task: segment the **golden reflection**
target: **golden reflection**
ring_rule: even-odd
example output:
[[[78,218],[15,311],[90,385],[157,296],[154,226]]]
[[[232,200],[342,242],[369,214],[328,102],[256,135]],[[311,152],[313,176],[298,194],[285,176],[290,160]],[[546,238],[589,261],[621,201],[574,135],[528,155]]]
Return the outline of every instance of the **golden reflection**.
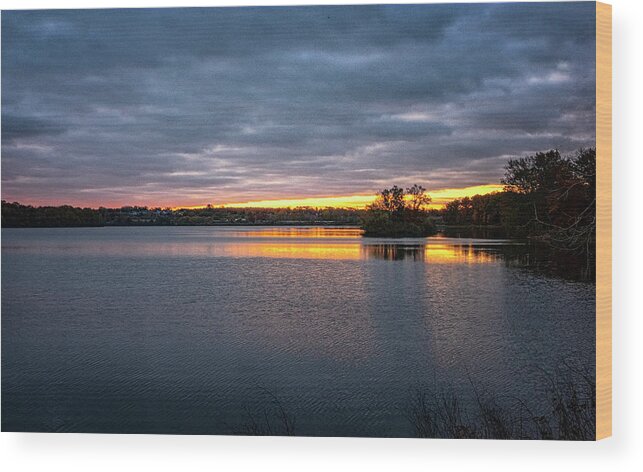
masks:
[[[153,233],[142,231],[125,241],[108,239],[81,240],[71,243],[66,240],[47,240],[37,245],[11,246],[11,250],[41,253],[82,254],[101,254],[114,256],[153,257],[195,257],[199,258],[218,257],[246,258],[347,260],[363,260],[414,261],[435,264],[475,264],[496,262],[499,257],[493,246],[507,244],[507,241],[466,239],[442,237],[394,239],[374,238],[363,238],[358,228],[308,227],[265,227],[261,228],[200,228],[187,231],[179,227],[162,239],[150,237]],[[10,247],[4,244],[3,251]]]
[[[432,264],[449,264],[464,263],[469,264],[490,263],[496,261],[497,257],[493,253],[478,249],[471,245],[468,246],[449,244],[406,245],[400,244],[369,244],[362,246],[362,250],[366,258],[370,258],[392,260],[404,260],[423,261]]]
[[[268,239],[264,241],[251,241],[228,243],[224,242],[204,243],[157,243],[153,244],[127,243],[114,244],[110,243],[97,244],[90,246],[79,244],[72,246],[48,246],[40,249],[12,248],[22,251],[44,253],[61,253],[94,254],[98,249],[102,254],[111,256],[198,257],[266,258],[277,259],[367,260],[374,259],[393,261],[423,261],[430,264],[471,264],[490,263],[496,261],[498,256],[492,252],[471,246],[464,246],[448,244],[422,244],[414,245],[387,243],[379,244],[373,243],[363,244],[358,241],[354,242],[349,240],[309,242],[295,239],[282,242]]]
[[[358,228],[330,227],[317,227],[277,227],[253,228],[246,230],[240,231],[234,235],[249,238],[317,238],[329,239],[350,238],[360,238],[362,230]]]
[[[359,245],[354,243],[317,244],[311,243],[273,243],[269,242],[263,243],[245,243],[233,245],[227,248],[225,255],[233,257],[254,257],[275,258],[298,259],[318,259],[343,260],[360,259]]]
[[[494,253],[477,248],[472,245],[436,244],[399,244],[393,243],[371,244],[363,244],[359,242],[328,242],[320,243],[300,241],[290,243],[272,242],[250,242],[242,244],[237,244],[224,248],[220,248],[222,255],[233,257],[257,257],[287,259],[361,260],[370,259],[379,259],[393,261],[422,261],[432,264],[475,264],[490,263],[496,261],[497,257]]]

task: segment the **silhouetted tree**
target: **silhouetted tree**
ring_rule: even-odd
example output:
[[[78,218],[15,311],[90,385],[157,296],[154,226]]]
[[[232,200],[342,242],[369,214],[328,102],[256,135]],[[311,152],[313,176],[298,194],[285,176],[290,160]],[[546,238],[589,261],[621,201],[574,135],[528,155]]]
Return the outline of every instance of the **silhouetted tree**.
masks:
[[[427,209],[431,199],[424,188],[416,184],[404,190],[397,186],[382,190],[374,203],[369,206],[362,218],[362,227],[365,236],[394,237],[425,237],[436,233],[436,228],[429,216]]]
[[[443,221],[449,225],[478,226],[492,225],[504,227],[509,236],[527,236],[544,240],[558,248],[586,255],[589,261],[593,260],[595,252],[596,166],[596,153],[594,148],[581,149],[571,156],[562,156],[558,150],[552,150],[521,158],[508,160],[502,181],[505,187],[503,192],[460,198],[447,203],[442,212]]]
[[[411,187],[407,188],[406,193],[410,197],[410,201],[408,205],[412,211],[422,211],[426,209],[431,202],[431,197],[425,192],[427,192],[425,188],[416,184]]]

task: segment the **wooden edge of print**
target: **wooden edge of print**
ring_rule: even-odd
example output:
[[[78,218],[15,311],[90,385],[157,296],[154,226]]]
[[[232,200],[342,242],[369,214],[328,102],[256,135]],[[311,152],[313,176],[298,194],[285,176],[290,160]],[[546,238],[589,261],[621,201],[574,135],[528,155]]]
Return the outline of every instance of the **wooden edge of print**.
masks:
[[[597,158],[596,255],[596,431],[596,440],[611,436],[612,432],[612,274],[612,226],[611,216],[612,194],[612,24],[612,5],[596,2],[596,136]]]

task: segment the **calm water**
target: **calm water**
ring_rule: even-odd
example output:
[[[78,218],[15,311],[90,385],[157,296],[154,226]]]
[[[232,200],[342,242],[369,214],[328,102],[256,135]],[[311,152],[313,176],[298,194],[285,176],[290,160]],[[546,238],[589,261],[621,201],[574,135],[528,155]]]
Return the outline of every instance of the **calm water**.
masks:
[[[470,381],[500,398],[518,396],[538,409],[544,382],[538,367],[550,372],[564,359],[573,359],[593,369],[595,285],[549,276],[508,263],[503,249],[521,252],[521,244],[509,241],[438,238],[397,240],[363,239],[355,229],[246,227],[118,227],[77,229],[2,229],[2,430],[116,432],[202,433],[226,434],[247,430],[253,419],[276,416],[276,398],[294,420],[297,435],[409,436],[414,432],[404,414],[413,388],[424,385],[443,386],[470,392]]]

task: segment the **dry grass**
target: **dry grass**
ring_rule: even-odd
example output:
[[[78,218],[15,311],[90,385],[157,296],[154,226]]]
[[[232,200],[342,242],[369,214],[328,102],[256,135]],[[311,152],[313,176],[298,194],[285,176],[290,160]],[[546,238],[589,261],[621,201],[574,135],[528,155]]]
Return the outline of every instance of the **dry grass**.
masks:
[[[266,398],[266,407],[264,407],[262,412],[253,414],[250,410],[246,408],[247,420],[240,428],[234,428],[231,434],[254,436],[295,436],[295,423],[294,419],[287,411],[283,405],[283,402],[273,393],[267,389],[260,387],[261,390]]]
[[[531,411],[525,399],[515,399],[500,406],[493,396],[480,393],[472,383],[474,406],[465,408],[462,397],[452,392],[442,390],[436,393],[426,389],[417,389],[413,391],[407,415],[418,438],[518,439],[594,440],[596,423],[596,394],[594,377],[565,365],[552,375],[543,373],[547,388],[547,410],[542,414],[536,414]]]

